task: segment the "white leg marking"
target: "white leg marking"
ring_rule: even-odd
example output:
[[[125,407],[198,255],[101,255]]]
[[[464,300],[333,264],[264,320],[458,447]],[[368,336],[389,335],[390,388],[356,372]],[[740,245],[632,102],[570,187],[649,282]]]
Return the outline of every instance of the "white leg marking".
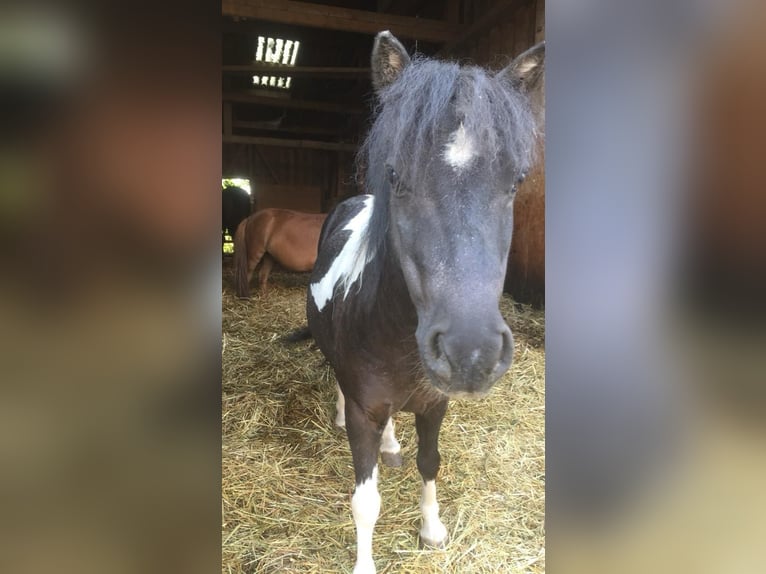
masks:
[[[340,282],[345,290],[344,299],[347,295],[352,285],[361,275],[371,255],[367,251],[366,240],[367,236],[366,231],[373,209],[374,197],[370,195],[365,195],[364,206],[346,225],[343,230],[352,232],[340,252],[336,257],[325,275],[318,282],[310,284],[310,291],[318,310],[321,311],[333,296],[335,286]]]
[[[457,171],[468,166],[476,155],[475,145],[473,139],[468,135],[462,122],[457,130],[451,135],[447,144],[444,150],[443,157],[447,164]]]
[[[400,452],[401,449],[400,445],[395,436],[393,418],[389,418],[383,432],[381,442],[380,451],[382,452],[394,454]]]
[[[343,394],[338,384],[336,383],[337,394],[336,407],[336,412],[335,425],[341,428],[346,428],[345,413],[345,399]]]
[[[356,528],[357,538],[357,560],[352,574],[375,574],[375,567],[372,555],[372,539],[374,527],[379,515],[381,499],[377,489],[378,470],[376,465],[373,469],[371,478],[357,485],[352,500],[352,512]]]
[[[447,540],[447,531],[439,517],[439,507],[436,498],[436,488],[434,479],[423,483],[420,507],[422,514],[422,526],[420,532],[421,540],[426,544],[433,546],[440,546]]]

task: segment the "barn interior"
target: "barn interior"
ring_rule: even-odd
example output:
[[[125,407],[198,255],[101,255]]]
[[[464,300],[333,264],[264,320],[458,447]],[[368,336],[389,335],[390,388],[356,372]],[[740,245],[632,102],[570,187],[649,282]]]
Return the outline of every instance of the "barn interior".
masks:
[[[544,0],[325,0],[321,3],[273,0],[223,0],[223,179],[248,181],[255,208],[277,207],[309,212],[326,212],[343,198],[363,192],[355,180],[354,157],[370,123],[374,104],[369,61],[375,33],[389,29],[410,52],[501,69],[516,55],[544,39]],[[255,290],[250,300],[237,299],[232,288],[231,271],[225,264],[223,293],[222,496],[223,573],[352,572],[355,537],[349,502],[353,487],[353,466],[346,436],[334,427],[334,374],[320,352],[309,343],[289,346],[281,342],[284,335],[305,323],[307,277],[286,273],[273,274],[267,293]],[[381,467],[380,490],[383,504],[373,543],[378,572],[460,573],[544,572],[544,396],[544,312],[522,302],[541,304],[544,291],[544,178],[541,169],[519,188],[514,209],[515,291],[501,300],[501,312],[515,333],[515,363],[480,407],[468,401],[453,401],[440,433],[442,468],[438,486],[443,519],[451,535],[445,550],[420,550],[417,533],[419,528],[417,448],[413,416],[397,413],[397,434],[405,461],[402,468]]]
[[[375,33],[387,29],[394,33],[409,51],[499,69],[524,50],[545,38],[544,0],[325,0],[321,3],[278,0],[223,0],[223,23],[222,124],[223,128],[222,175],[225,179],[238,178],[249,182],[255,208],[279,207],[309,212],[326,212],[342,199],[361,192],[355,178],[354,155],[369,125],[374,104],[370,77],[369,60]],[[534,260],[515,273],[519,286],[514,289],[518,299],[538,304],[542,301],[542,248],[528,237],[514,238],[517,264],[526,258]],[[535,242],[539,244],[544,225],[541,200],[533,210],[516,208],[516,227],[539,229]],[[520,192],[520,204],[527,203]]]

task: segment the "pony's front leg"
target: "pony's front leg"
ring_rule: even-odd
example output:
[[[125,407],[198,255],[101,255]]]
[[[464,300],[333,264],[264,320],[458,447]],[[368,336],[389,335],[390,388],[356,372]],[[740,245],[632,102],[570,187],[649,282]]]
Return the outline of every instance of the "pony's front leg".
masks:
[[[357,536],[357,556],[353,574],[374,574],[376,570],[372,555],[372,540],[374,527],[379,515],[381,499],[377,489],[377,480],[378,474],[377,461],[383,427],[368,416],[366,412],[353,401],[345,401],[346,428],[355,470],[355,489],[351,503]]]
[[[422,516],[422,526],[420,532],[420,540],[425,546],[444,547],[448,536],[447,530],[439,518],[439,508],[436,498],[436,487],[435,482],[440,464],[440,455],[438,451],[438,438],[441,424],[449,401],[445,399],[433,405],[426,413],[416,415],[416,427],[418,435],[418,444],[417,465],[423,481],[420,505]]]

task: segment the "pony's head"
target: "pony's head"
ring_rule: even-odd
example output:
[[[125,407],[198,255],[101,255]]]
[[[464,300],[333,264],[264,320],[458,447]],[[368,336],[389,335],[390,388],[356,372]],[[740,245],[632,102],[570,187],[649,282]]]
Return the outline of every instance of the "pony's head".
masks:
[[[390,32],[379,33],[372,52],[372,72],[379,113],[359,156],[366,166],[366,186],[376,197],[370,228],[370,246],[398,262],[419,318],[416,336],[422,361],[433,385],[451,396],[484,394],[511,365],[513,344],[511,332],[498,309],[512,233],[512,213],[515,190],[533,161],[537,127],[530,103],[530,93],[543,75],[544,44],[533,47],[496,74],[479,68],[426,59],[411,59],[404,48]]]

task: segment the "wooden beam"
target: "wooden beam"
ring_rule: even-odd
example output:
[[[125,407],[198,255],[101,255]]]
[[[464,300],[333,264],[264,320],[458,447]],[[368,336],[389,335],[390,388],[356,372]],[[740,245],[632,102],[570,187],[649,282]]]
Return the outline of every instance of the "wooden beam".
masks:
[[[256,121],[234,120],[232,124],[234,128],[284,132],[285,133],[296,133],[339,137],[341,131],[313,126],[279,126],[268,122]]]
[[[303,26],[367,34],[375,34],[380,31],[387,30],[400,37],[439,43],[447,42],[458,34],[459,27],[444,21],[408,17],[290,0],[222,0],[222,13],[227,16],[246,18]]]
[[[360,77],[365,77],[369,78],[371,74],[370,68],[339,67],[298,67],[282,66],[257,63],[258,64],[240,65],[223,65],[223,72],[227,74],[258,75],[273,75],[299,77],[347,78],[352,79]]]
[[[483,33],[488,29],[500,22],[505,13],[510,9],[521,4],[520,0],[500,0],[478,18],[465,30],[461,34],[457,34],[453,39],[443,46],[437,54],[439,56],[454,54],[457,49],[475,37]]]
[[[228,136],[224,135],[222,138],[223,143],[231,143],[280,147],[294,148],[315,149],[333,151],[347,151],[354,152],[359,148],[356,144],[337,142],[329,142],[309,140],[300,140],[265,137],[243,136],[236,135]]]
[[[303,100],[265,96],[244,91],[245,92],[224,92],[222,99],[225,102],[231,102],[252,104],[289,109],[300,109],[343,114],[363,114],[369,111],[361,107],[341,103]]]

